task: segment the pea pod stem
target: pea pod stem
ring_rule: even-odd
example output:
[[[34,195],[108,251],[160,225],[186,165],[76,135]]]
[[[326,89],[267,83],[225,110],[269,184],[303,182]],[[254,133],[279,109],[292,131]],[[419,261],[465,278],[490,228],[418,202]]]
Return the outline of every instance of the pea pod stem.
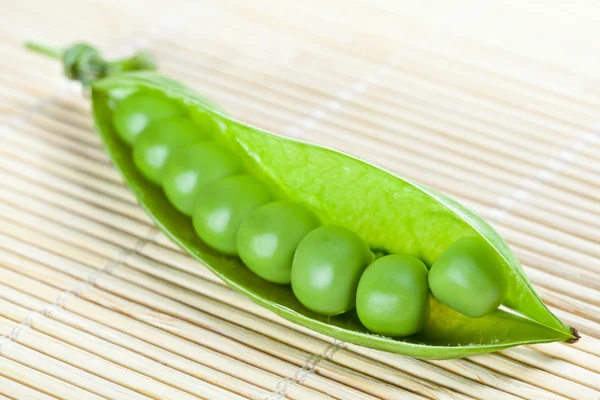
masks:
[[[35,52],[46,55],[52,58],[61,60],[64,54],[64,50],[59,48],[54,47],[45,45],[35,42],[27,41],[25,43],[25,47]]]
[[[125,72],[144,70],[156,70],[156,64],[154,57],[146,52],[139,52],[130,57],[112,61],[105,60],[97,49],[90,45],[85,43],[77,43],[65,49],[62,49],[33,42],[25,42],[25,47],[31,50],[58,60],[62,61],[65,75],[70,79],[80,81],[84,87],[89,87],[93,81],[113,75]]]

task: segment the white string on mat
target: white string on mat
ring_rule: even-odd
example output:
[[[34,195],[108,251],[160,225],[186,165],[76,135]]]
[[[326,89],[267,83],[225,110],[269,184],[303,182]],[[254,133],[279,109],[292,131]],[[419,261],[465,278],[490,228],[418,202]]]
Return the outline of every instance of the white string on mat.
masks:
[[[10,341],[17,342],[21,333],[27,329],[32,327],[36,320],[41,317],[50,317],[54,311],[63,308],[70,297],[81,297],[84,291],[95,285],[98,279],[104,275],[111,275],[115,269],[124,263],[127,258],[134,254],[139,253],[146,244],[153,240],[158,232],[157,228],[153,226],[149,228],[148,232],[145,236],[138,239],[132,248],[124,248],[120,250],[116,258],[107,263],[104,268],[96,270],[91,273],[84,279],[71,288],[61,291],[56,297],[55,301],[47,305],[40,311],[35,311],[28,314],[21,323],[15,327],[7,334],[0,336],[0,356],[4,347]]]
[[[311,111],[307,117],[298,123],[284,130],[284,134],[293,137],[299,137],[306,131],[313,129],[323,120],[329,116],[338,112],[343,109],[346,104],[351,101],[359,95],[363,94],[373,86],[379,84],[383,76],[392,68],[396,61],[391,56],[387,61],[381,64],[375,69],[363,75],[347,88],[341,90],[335,94],[322,105]]]
[[[344,348],[346,344],[341,341],[335,340],[325,348],[321,354],[313,354],[307,358],[302,367],[295,372],[291,377],[281,380],[277,383],[274,391],[263,398],[265,400],[279,400],[284,399],[286,394],[291,387],[296,384],[302,384],[315,370],[318,364],[324,359],[331,360],[336,352]]]
[[[490,219],[498,221],[502,220],[516,203],[523,203],[529,200],[532,195],[532,191],[541,186],[552,182],[568,164],[572,163],[579,155],[581,151],[590,145],[595,145],[600,139],[597,132],[600,132],[600,123],[593,126],[591,131],[587,132],[579,139],[572,142],[568,148],[559,152],[557,156],[552,158],[547,162],[545,167],[541,168],[531,177],[521,179],[516,189],[509,196],[501,196],[497,201],[495,206],[492,210]]]

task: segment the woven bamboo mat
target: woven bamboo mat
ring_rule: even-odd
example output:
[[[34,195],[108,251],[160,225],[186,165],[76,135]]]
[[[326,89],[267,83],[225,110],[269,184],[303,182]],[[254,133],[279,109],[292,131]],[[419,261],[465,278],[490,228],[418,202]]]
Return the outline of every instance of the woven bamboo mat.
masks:
[[[600,2],[522,1],[301,1],[260,0],[133,2],[113,0],[0,0],[0,124],[0,399],[377,399],[600,399]],[[60,77],[58,65],[23,50],[20,43],[29,38],[60,45],[87,39],[110,56],[123,56],[138,48],[148,48],[160,59],[162,72],[191,85],[223,105],[234,116],[260,127],[348,151],[451,194],[492,223],[510,243],[545,302],[565,322],[578,328],[584,336],[577,345],[553,344],[522,347],[466,359],[447,361],[421,361],[337,342],[284,321],[229,289],[155,230],[109,162],[92,127],[89,104],[77,86]]]

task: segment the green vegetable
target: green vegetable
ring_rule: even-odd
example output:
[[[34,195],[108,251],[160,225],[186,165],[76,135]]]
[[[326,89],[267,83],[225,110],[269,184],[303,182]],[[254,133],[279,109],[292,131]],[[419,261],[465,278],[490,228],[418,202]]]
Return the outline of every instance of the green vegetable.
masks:
[[[146,94],[135,94],[120,102],[116,108],[113,115],[113,119],[116,130],[127,143],[133,144],[139,135],[153,122],[160,121],[181,114],[183,110],[175,104],[159,97]]]
[[[367,267],[360,280],[357,291],[356,307],[358,316],[363,325],[371,331],[378,334],[390,336],[408,336],[419,332],[424,328],[428,318],[429,308],[429,293],[427,279],[428,271],[426,266],[419,260],[411,256],[401,255],[390,255],[380,258]]]
[[[252,212],[242,224],[237,234],[237,247],[240,258],[247,267],[259,276],[271,282],[286,284],[291,283],[291,273],[292,261],[296,248],[301,240],[306,234],[319,225],[318,219],[306,208],[298,204],[287,201],[278,201],[263,205]]]
[[[473,318],[481,317],[489,314],[496,310],[506,296],[508,288],[507,281],[502,267],[494,251],[487,242],[476,236],[468,236],[457,240],[436,260],[431,269],[429,276],[429,283],[431,291],[439,301],[459,312]]]
[[[160,184],[165,166],[170,156],[174,151],[200,140],[206,139],[206,134],[201,131],[196,124],[186,117],[175,117],[152,124],[142,132],[136,140],[133,147],[133,158],[136,165],[148,180],[156,184]]]
[[[162,181],[165,194],[172,204],[181,212],[187,215],[192,215],[197,196],[205,185],[228,176],[241,173],[243,169],[241,162],[232,151],[222,145],[214,143],[196,143],[183,150],[178,152],[177,156],[168,161],[165,167]]]
[[[367,245],[357,234],[345,228],[334,226],[323,226],[315,229],[303,238],[299,244],[293,259],[291,278],[292,288],[295,295],[300,302],[309,309],[323,315],[339,315],[355,307],[356,289],[362,273],[373,257]]]
[[[566,326],[547,309],[528,281],[520,264],[501,237],[483,220],[453,201],[432,189],[337,151],[272,134],[240,122],[226,115],[216,106],[181,84],[153,72],[133,72],[151,66],[152,62],[106,61],[92,52],[94,63],[77,58],[68,62],[68,76],[90,85],[94,119],[109,154],[143,207],[165,234],[199,260],[233,288],[247,295],[257,303],[289,320],[321,333],[359,345],[421,358],[444,359],[485,353],[517,345],[558,341],[577,341],[577,331]],[[247,171],[267,184],[276,198],[301,204],[317,216],[323,225],[336,225],[355,233],[377,254],[404,254],[414,256],[430,267],[452,243],[465,236],[475,236],[488,243],[496,254],[507,280],[508,292],[502,305],[512,312],[499,309],[481,318],[471,318],[459,313],[430,296],[430,316],[423,331],[409,337],[395,338],[371,334],[360,322],[356,313],[352,311],[333,317],[322,316],[307,309],[296,298],[290,286],[271,283],[261,278],[245,267],[239,258],[225,256],[199,239],[189,218],[170,203],[161,188],[144,178],[133,162],[130,146],[120,138],[113,124],[114,105],[131,93],[158,98],[184,110],[191,119],[210,133],[213,140],[226,147],[240,159]],[[33,45],[36,50],[67,59],[66,54],[78,54],[71,51],[56,51]]]
[[[259,180],[249,175],[235,175],[215,182],[205,187],[197,197],[193,217],[194,228],[199,237],[207,244],[221,252],[230,255],[237,255],[236,236],[242,221],[256,208],[272,199],[271,195],[267,186]]]

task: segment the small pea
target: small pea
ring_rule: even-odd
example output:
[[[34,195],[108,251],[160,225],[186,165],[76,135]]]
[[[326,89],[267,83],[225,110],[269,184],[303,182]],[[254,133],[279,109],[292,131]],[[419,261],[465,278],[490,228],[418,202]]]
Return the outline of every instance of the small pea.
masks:
[[[183,110],[174,103],[162,98],[148,94],[139,93],[130,96],[118,103],[113,115],[113,121],[116,131],[122,139],[129,144],[133,145],[137,138],[145,128],[152,123],[178,115],[183,115]]]
[[[395,337],[412,335],[422,330],[427,322],[429,311],[428,269],[423,262],[411,256],[395,254],[382,257],[378,259],[366,268],[360,280],[357,290],[356,308],[360,320],[364,326],[372,332],[383,335]]]
[[[162,179],[162,186],[169,201],[182,213],[191,216],[194,209],[195,201],[203,186],[228,176],[242,172],[243,167],[239,159],[232,151],[221,145],[214,143],[200,143],[195,143],[184,149],[178,150],[175,155],[168,160],[164,168]]]
[[[133,159],[138,169],[152,182],[156,184],[160,184],[164,168],[170,156],[179,149],[198,141],[209,139],[206,135],[201,132],[199,127],[190,119],[186,117],[176,117],[156,122],[147,127],[140,135],[133,146]]]
[[[354,308],[358,282],[363,271],[372,259],[372,254],[366,243],[355,233],[345,228],[334,226],[322,226],[308,233],[300,242],[293,258],[291,282],[293,291],[298,300],[309,309],[323,315],[337,315]]]
[[[315,215],[302,205],[288,201],[276,201],[262,206],[253,211],[242,224],[237,234],[237,245],[239,256],[247,267],[262,278],[275,283],[288,284],[291,280],[291,269],[294,253],[301,239],[310,231],[319,226],[319,222]]]
[[[488,243],[479,237],[470,236],[457,239],[432,265],[429,275],[429,285],[432,292],[439,301],[465,315],[474,318],[481,317],[491,313],[503,302],[508,290],[507,278],[498,257]]]
[[[199,237],[210,246],[223,253],[230,255],[237,255],[236,235],[241,223],[254,209],[272,199],[267,186],[259,180],[249,175],[235,175],[218,181],[206,186],[198,196],[193,216],[193,222],[194,228]]]

